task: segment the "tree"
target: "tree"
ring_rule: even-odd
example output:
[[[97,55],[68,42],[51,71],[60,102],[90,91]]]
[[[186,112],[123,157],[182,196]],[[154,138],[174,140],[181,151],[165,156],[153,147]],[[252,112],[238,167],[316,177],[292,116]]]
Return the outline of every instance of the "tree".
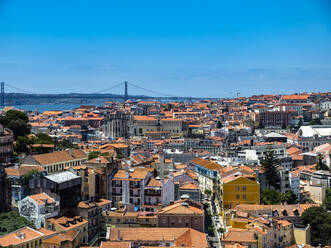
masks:
[[[304,225],[308,225],[308,223],[311,227],[311,239],[312,245],[316,246],[320,245],[323,246],[330,245],[331,243],[331,214],[326,211],[323,207],[319,207],[315,206],[317,207],[311,207],[304,211],[301,217],[301,221]]]
[[[54,142],[53,138],[48,135],[44,133],[38,133],[36,136],[37,140],[36,141],[37,144],[54,144]]]
[[[267,181],[269,188],[270,190],[272,186],[275,189],[280,189],[280,175],[278,170],[279,160],[274,157],[273,152],[274,151],[267,151],[265,156],[262,162],[261,163],[263,170],[264,168],[265,177]]]
[[[29,154],[30,152],[30,145],[35,143],[34,142],[33,139],[29,138],[26,134],[25,136],[19,136],[16,141],[14,146],[14,150],[17,154],[26,153],[24,154]]]
[[[331,189],[328,189],[327,187],[326,191],[326,195],[325,199],[323,203],[323,207],[328,211],[331,211]]]
[[[89,160],[99,157],[101,154],[101,152],[99,151],[93,151],[89,153],[88,156],[88,160]]]
[[[0,214],[0,236],[14,231],[23,227],[28,226],[34,228],[34,224],[30,222],[26,219],[25,218],[20,216],[17,212],[13,211],[9,212]]]
[[[28,125],[29,120],[27,115],[24,113],[20,111],[14,110],[8,110],[5,115],[0,118],[0,123],[5,127],[13,131],[14,139],[16,140],[19,136],[23,136],[30,133],[31,132],[31,128],[29,124]]]
[[[298,199],[296,194],[291,190],[287,191],[284,195],[280,192],[275,190],[264,190],[261,195],[261,198],[262,204],[267,205],[271,205],[283,203],[291,204],[295,204],[298,203]]]
[[[287,204],[294,204],[298,203],[298,198],[296,194],[291,190],[287,191],[284,195],[283,193],[283,202],[287,202]]]
[[[329,169],[329,168],[323,161],[323,156],[324,155],[320,154],[318,156],[318,161],[315,168],[317,169],[315,170],[324,170],[328,171]]]
[[[261,200],[264,205],[269,205],[280,204],[283,200],[283,194],[275,190],[263,190],[261,196]]]

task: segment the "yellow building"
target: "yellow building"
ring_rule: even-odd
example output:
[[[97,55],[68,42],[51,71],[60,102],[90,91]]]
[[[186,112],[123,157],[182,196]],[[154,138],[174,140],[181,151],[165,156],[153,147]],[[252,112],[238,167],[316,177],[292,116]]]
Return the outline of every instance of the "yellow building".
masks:
[[[59,218],[52,218],[47,220],[47,228],[55,231],[58,233],[62,232],[60,233],[67,232],[73,230],[78,232],[79,234],[79,238],[80,244],[87,244],[88,242],[88,221],[84,219],[80,216],[78,216],[71,218],[63,216]]]
[[[232,175],[222,178],[221,183],[222,181],[223,208],[227,209],[232,208],[240,204],[260,204],[260,184],[256,181],[254,176],[249,177],[247,176],[240,176]]]
[[[28,247],[31,248],[37,248],[42,247],[42,242],[44,234],[29,227],[25,227],[15,231],[2,236],[0,236],[0,247],[22,248]]]

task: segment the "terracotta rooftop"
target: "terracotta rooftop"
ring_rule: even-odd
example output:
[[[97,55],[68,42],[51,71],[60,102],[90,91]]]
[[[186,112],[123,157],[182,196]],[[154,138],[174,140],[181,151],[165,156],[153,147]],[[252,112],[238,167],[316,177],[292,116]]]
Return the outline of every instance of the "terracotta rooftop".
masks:
[[[55,203],[55,200],[49,196],[45,193],[41,193],[39,194],[29,195],[28,197],[35,201],[38,205],[45,205],[47,200],[47,203]]]
[[[8,176],[21,176],[25,175],[31,171],[35,170],[39,172],[42,172],[46,170],[39,166],[22,166],[22,165],[18,167],[11,167],[5,168],[5,171]]]
[[[218,164],[214,162],[211,162],[211,161],[199,158],[194,158],[196,159],[192,159],[190,162],[194,164],[197,164],[210,170],[219,170],[223,167]]]
[[[71,153],[70,155],[70,151],[60,151],[49,153],[42,154],[38,155],[34,155],[32,156],[40,165],[44,165],[62,162],[74,160],[79,159],[87,158],[87,156],[83,151],[78,149],[75,149],[71,151]]]
[[[206,234],[203,233],[190,228],[111,228],[110,240],[113,241],[118,240],[119,237],[121,241],[136,241],[145,242],[151,241],[170,242],[174,242],[176,246],[185,247],[185,246],[195,248],[206,248],[208,247],[206,238]]]
[[[203,215],[204,213],[203,207],[198,203],[191,200],[179,200],[172,204],[161,209],[159,212],[160,215],[164,214],[167,215]]]
[[[45,235],[44,234],[29,227],[24,227],[15,231],[2,236],[0,236],[0,247],[16,246],[27,242],[41,238]]]

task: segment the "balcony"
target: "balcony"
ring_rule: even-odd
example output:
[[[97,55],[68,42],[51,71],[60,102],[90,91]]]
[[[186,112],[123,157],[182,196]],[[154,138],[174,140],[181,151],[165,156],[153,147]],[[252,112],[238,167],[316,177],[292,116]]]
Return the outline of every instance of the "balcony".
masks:
[[[117,196],[118,194],[118,196],[122,195],[122,194],[121,190],[120,192],[113,191],[115,192],[112,192],[112,195]]]
[[[146,192],[145,190],[145,195],[148,196],[161,196],[161,191],[151,191],[147,190]]]
[[[112,183],[112,187],[122,187],[122,183]]]

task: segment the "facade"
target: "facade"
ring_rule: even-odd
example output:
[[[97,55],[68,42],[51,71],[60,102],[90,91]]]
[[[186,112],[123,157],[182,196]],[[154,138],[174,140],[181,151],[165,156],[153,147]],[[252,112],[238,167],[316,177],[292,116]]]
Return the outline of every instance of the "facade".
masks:
[[[241,204],[260,204],[260,186],[253,176],[249,178],[242,176],[232,176],[232,175],[228,177],[222,178],[221,183],[222,181],[223,197],[223,207],[226,209],[232,208]]]
[[[44,193],[39,193],[41,194],[30,195],[26,197],[22,200],[18,202],[18,206],[19,214],[24,217],[28,220],[34,223],[35,227],[38,229],[45,226],[46,222],[46,219],[54,217],[58,215],[60,211],[60,206],[59,202]]]
[[[175,189],[173,181],[170,179],[159,179],[151,178],[148,182],[145,187],[145,198],[144,203],[141,207],[146,211],[156,212],[155,211],[160,203],[162,207],[168,205],[175,200]]]
[[[143,205],[145,200],[145,187],[147,183],[151,178],[153,169],[143,168],[129,168],[131,169],[119,170],[113,175],[111,179],[110,188],[111,198],[113,203],[119,203],[127,205],[130,204],[134,205],[139,206]]]
[[[159,118],[152,116],[140,116],[136,115],[138,116],[134,116],[134,120],[132,130],[131,128],[131,133],[135,136],[143,136],[150,133],[151,132],[167,132],[169,136],[183,136],[183,122],[181,119],[169,118]]]
[[[74,174],[74,173],[67,171],[62,172],[50,175],[38,177],[34,178],[29,182],[30,192],[35,193],[40,193],[44,192],[56,200],[60,201],[61,210],[72,207],[77,205],[80,200],[81,202],[81,177]]]
[[[157,227],[188,227],[199,231],[204,233],[204,212],[202,204],[188,199],[184,199],[175,202],[163,208],[158,212],[157,217]]]
[[[2,212],[6,212],[10,210],[11,200],[11,183],[10,179],[6,178],[5,169],[3,164],[1,162],[0,165],[0,203],[1,201],[0,208],[0,213]]]
[[[291,120],[291,116],[290,112],[286,111],[266,111],[268,112],[263,112],[259,114],[260,122],[261,123],[266,127],[282,127],[283,125],[287,126],[289,125]]]
[[[20,248],[24,247],[37,248],[41,248],[42,246],[42,242],[44,235],[44,234],[29,227],[24,227],[15,231],[2,236],[0,236],[0,247]]]
[[[188,183],[184,183],[180,185],[179,186],[179,197],[181,197],[185,195],[189,196],[189,198],[195,201],[200,202],[201,202],[201,192],[198,185],[196,183],[190,182],[186,182]]]
[[[302,147],[303,147],[303,151],[312,151],[314,148],[327,143],[331,143],[331,126],[327,125],[316,125],[312,126],[301,126],[297,133],[298,138],[294,142]]]
[[[101,228],[101,220],[102,212],[105,211],[109,211],[111,207],[111,202],[108,200],[104,199],[100,199],[100,200],[92,202],[87,201],[83,201],[79,202],[79,203],[75,209],[75,211],[77,215],[82,217],[88,221],[88,233],[89,241],[93,239],[100,232]]]
[[[104,136],[110,139],[116,139],[120,137],[127,138],[129,137],[129,131],[130,131],[129,127],[132,121],[131,119],[131,115],[122,111],[115,111],[115,112],[107,114],[107,116],[103,125],[103,128]]]
[[[62,248],[76,248],[80,247],[80,245],[79,232],[78,232],[74,230],[72,230],[65,232],[61,233],[57,233],[46,238],[44,238],[43,243],[42,241],[43,247]]]
[[[44,168],[47,172],[49,174],[60,172],[64,171],[64,168],[70,166],[75,166],[80,165],[86,161],[87,161],[88,156],[82,150],[76,149],[70,149],[66,151],[61,151],[43,154],[37,155],[28,156],[24,159],[23,164],[36,165],[38,165]]]
[[[45,170],[39,166],[14,166],[12,167],[8,167],[5,169],[7,178],[11,181],[11,202],[13,206],[17,206],[17,203],[28,195],[29,191],[28,178],[27,179],[28,174],[35,173],[43,175],[47,174]]]
[[[6,129],[5,130],[1,124],[0,125],[0,163],[6,164],[6,165],[10,163],[10,157],[12,156],[13,152],[13,141],[14,141],[12,132],[10,130]]]
[[[83,218],[80,216],[71,217],[61,216],[63,217],[52,218],[48,219],[46,225],[47,223],[47,229],[54,231],[57,233],[66,233],[74,231],[78,233],[78,236],[79,244],[88,244],[88,221]]]

